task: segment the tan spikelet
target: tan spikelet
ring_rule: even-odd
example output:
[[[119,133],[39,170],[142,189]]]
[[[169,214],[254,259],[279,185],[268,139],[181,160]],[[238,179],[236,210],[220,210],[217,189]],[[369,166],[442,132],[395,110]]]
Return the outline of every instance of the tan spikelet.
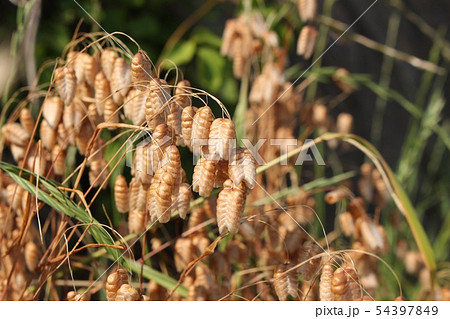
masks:
[[[375,252],[380,252],[385,251],[386,247],[384,236],[384,234],[368,216],[359,218],[356,222],[356,226],[357,232],[362,241],[366,247]]]
[[[158,220],[156,197],[156,192],[159,186],[161,175],[163,174],[164,170],[158,170],[152,180],[152,182],[148,190],[146,202],[146,208],[150,216],[150,222],[153,223]]]
[[[150,61],[145,51],[140,50],[132,57],[131,70],[131,84],[135,86],[139,90],[147,90],[147,82],[151,80],[151,66]]]
[[[99,115],[103,115],[104,111],[104,105],[106,100],[107,100],[111,93],[110,88],[110,84],[104,72],[105,71],[101,71],[96,74],[95,79],[94,85],[95,91],[95,104]]]
[[[89,299],[85,296],[87,296],[87,294],[81,295],[83,294],[77,293],[74,291],[69,291],[66,295],[67,302],[68,301],[86,301]]]
[[[144,92],[133,88],[128,93],[124,103],[124,108],[125,116],[132,121],[134,125],[142,125],[145,120],[146,101],[148,96],[148,92]]]
[[[313,106],[312,113],[312,121],[314,125],[323,126],[324,126],[328,123],[327,122],[328,111],[326,106],[322,104],[316,104]]]
[[[28,134],[30,136],[32,135],[35,124],[34,118],[33,118],[29,109],[25,108],[23,108],[20,113],[20,122],[22,126],[22,127]]]
[[[96,55],[94,56],[87,54],[82,54],[83,65],[84,71],[84,79],[89,86],[94,87],[95,77],[98,72],[100,66],[99,65],[98,57]]]
[[[182,135],[185,145],[189,147],[190,150],[192,150],[191,137],[193,121],[195,115],[197,111],[197,108],[193,106],[188,106],[183,109],[181,116],[181,123]]]
[[[168,108],[168,101],[170,97],[170,93],[165,89],[163,81],[159,79],[154,79],[150,81],[149,88],[149,95],[146,104],[146,109],[145,111],[147,124],[152,131],[157,125],[158,125],[164,122],[165,113]]]
[[[63,112],[63,101],[58,97],[50,97],[46,99],[45,99],[42,106],[43,110],[43,117],[48,123],[51,128],[56,129],[57,125],[60,123]]]
[[[41,255],[39,247],[32,241],[30,241],[25,245],[24,258],[25,256],[25,261],[27,268],[30,272],[34,272],[39,262],[40,256]]]
[[[200,195],[205,197],[209,196],[214,186],[214,182],[217,162],[204,158],[200,158],[195,167],[194,166],[193,181],[193,191],[198,192]]]
[[[5,138],[7,143],[10,143],[15,144],[21,146],[26,146],[29,140],[29,136],[30,136],[22,127],[19,123],[6,123],[2,128],[2,134],[4,138]]]
[[[86,151],[89,141],[91,138],[93,133],[93,129],[89,121],[85,120],[80,127],[79,132],[76,136],[75,139],[76,145],[78,150],[81,155],[85,155]]]
[[[333,301],[333,294],[331,290],[331,285],[334,271],[333,267],[330,263],[326,263],[323,267],[321,273],[319,291],[320,301]]]
[[[321,259],[317,258],[310,259],[323,251],[323,250],[320,246],[312,241],[306,241],[303,245],[300,255],[299,262],[300,263],[310,260],[300,267],[298,271],[302,274],[303,280],[309,281],[309,280],[313,279],[320,265]]]
[[[91,103],[90,105],[89,103],[87,115],[89,120],[93,126],[97,126],[101,121],[101,119],[98,113],[96,105],[93,103]]]
[[[31,154],[28,158],[27,164],[29,169],[31,170],[36,174],[41,175],[45,175],[47,172],[47,166],[46,151],[45,149],[41,149],[41,153],[39,156],[39,152],[36,156]]]
[[[145,229],[145,212],[140,210],[134,209],[136,210],[130,210],[128,218],[128,228],[130,233],[139,234],[140,234],[144,233]]]
[[[207,141],[209,137],[210,127],[214,119],[212,112],[209,106],[205,106],[198,109],[194,116],[192,125],[191,136],[191,146],[194,154],[200,154],[202,146],[207,145]]]
[[[107,299],[110,301],[114,301],[116,297],[117,292],[122,285],[128,283],[128,277],[127,272],[123,269],[118,269],[118,270],[112,273],[107,277],[106,284],[106,289]]]
[[[13,144],[10,145],[10,150],[14,159],[17,163],[24,158],[26,150],[23,146],[20,146]]]
[[[158,221],[161,223],[165,223],[169,221],[171,216],[170,211],[171,206],[172,202],[172,196],[175,185],[174,184],[174,179],[170,173],[163,173],[160,180],[158,187],[156,190],[156,204]]]
[[[243,54],[241,49],[243,45],[243,40],[239,37],[235,39],[233,46],[234,50],[233,57],[233,75],[238,79],[242,78],[244,72],[244,68],[246,63],[246,58]]]
[[[69,105],[72,101],[74,97],[76,92],[77,80],[75,72],[72,68],[64,66],[59,68],[55,69],[55,86],[58,93],[64,102],[65,105]]]
[[[23,188],[14,183],[10,183],[6,188],[6,197],[9,204],[13,210],[18,210],[21,206],[21,199],[25,191]]]
[[[229,173],[230,177],[237,186],[242,182],[250,189],[254,188],[256,180],[256,162],[253,157],[251,153],[248,149],[244,148],[238,148],[233,150],[231,160],[230,158]]]
[[[191,105],[191,97],[192,91],[190,87],[191,85],[189,81],[187,80],[183,80],[179,82],[178,82],[175,88],[174,98],[175,102],[178,107],[183,108]]]
[[[337,132],[341,133],[346,134],[350,133],[352,131],[353,123],[353,117],[351,114],[347,113],[340,113],[337,118],[336,125]]]
[[[171,127],[175,135],[176,144],[182,146],[184,146],[184,142],[182,137],[181,116],[182,112],[182,108],[178,106],[175,102],[175,100],[172,100],[169,104],[169,112],[167,116],[167,125]]]
[[[118,123],[119,121],[119,115],[116,104],[115,103],[112,98],[109,98],[105,101],[104,106],[104,116],[105,122],[112,123]],[[112,129],[114,128],[109,128]]]
[[[113,69],[110,80],[111,93],[113,94],[113,99],[116,104],[119,105],[121,104],[129,89],[130,81],[131,83],[130,74],[130,65],[123,58],[119,57],[115,59]]]
[[[112,72],[113,74],[114,63],[117,58],[118,57],[117,52],[110,48],[106,48],[108,49],[103,50],[101,54],[101,67],[105,75],[108,80],[111,80]]]
[[[152,165],[149,158],[150,154],[149,146],[145,145],[138,145],[135,152],[132,170],[132,174],[135,175],[137,181],[147,184],[151,183],[153,171],[153,168],[148,165]]]
[[[178,194],[179,186],[181,182],[181,159],[180,154],[178,148],[174,145],[169,145],[164,151],[161,167],[172,176],[174,185],[173,195]]]
[[[114,188],[114,194],[116,206],[119,212],[124,213],[128,212],[129,207],[128,186],[127,182],[124,176],[119,174],[116,178]]]
[[[317,29],[313,26],[307,25],[302,28],[297,41],[297,54],[304,57],[305,59],[309,59],[312,56],[317,39],[318,34]]]
[[[139,294],[136,289],[135,289],[128,284],[124,284],[117,290],[116,294],[115,301],[138,301],[140,298]]]
[[[109,173],[109,171],[107,163],[104,159],[99,159],[101,160],[94,161],[90,163],[89,176],[89,181],[92,186],[97,187],[101,186],[103,183],[103,188],[107,188],[107,183],[104,183],[107,178]]]
[[[289,295],[294,298],[297,298],[298,294],[298,279],[296,270],[289,271],[288,273],[284,273],[295,266],[293,263],[286,263],[277,266],[274,272],[273,279],[273,284],[274,288],[279,300],[283,301],[287,300]]]
[[[40,132],[40,136],[42,143],[43,146],[48,150],[52,150],[56,143],[56,130],[52,128],[46,120],[41,121]]]
[[[354,268],[352,267],[345,267],[344,269],[347,277],[348,285],[347,297],[346,299],[351,301],[356,300],[357,300],[362,297],[361,291],[361,287],[358,276],[357,275]]]
[[[229,162],[227,161],[221,160],[216,163],[216,170],[214,180],[214,186],[212,187],[222,187],[223,183],[228,179],[230,178],[228,173],[229,169]]]
[[[346,274],[343,268],[339,268],[334,271],[334,274],[332,280],[331,290],[333,294],[333,299],[336,301],[345,301],[347,296],[348,296],[348,279]]]
[[[208,157],[217,161],[220,160],[229,160],[231,151],[235,147],[236,137],[235,126],[232,120],[222,118],[218,118],[213,121],[210,127],[209,135],[208,148]]]
[[[329,192],[325,195],[325,201],[329,204],[334,204],[346,198],[349,194],[348,190],[344,187],[339,187]]]
[[[129,211],[133,211],[137,209],[137,200],[139,192],[140,184],[136,178],[132,178],[129,185],[129,190],[128,195],[129,193]]]
[[[60,176],[64,176],[66,167],[65,164],[66,157],[66,153],[57,143],[52,150],[51,156],[52,154],[53,171],[56,175]]]
[[[179,187],[179,191],[177,196],[173,199],[174,205],[171,211],[177,211],[179,215],[182,219],[186,218],[187,214],[190,210],[190,203],[193,198],[193,195],[190,186],[186,183],[182,183]]]
[[[303,22],[306,22],[314,19],[316,15],[317,7],[317,0],[297,0],[297,5],[300,17]]]
[[[217,203],[217,221],[220,233],[223,234],[228,231],[232,233],[236,233],[239,228],[241,218],[244,211],[246,196],[246,187],[242,184],[235,186],[231,180],[227,180],[224,184],[222,189],[218,196]]]
[[[354,223],[353,218],[349,212],[344,212],[340,214],[339,215],[339,223],[342,231],[345,236],[349,237],[354,235],[355,233],[355,227]]]
[[[182,272],[186,268],[190,262],[194,260],[195,256],[194,257],[195,248],[192,242],[191,238],[180,238],[175,242],[174,251],[174,259],[176,268],[178,272]]]

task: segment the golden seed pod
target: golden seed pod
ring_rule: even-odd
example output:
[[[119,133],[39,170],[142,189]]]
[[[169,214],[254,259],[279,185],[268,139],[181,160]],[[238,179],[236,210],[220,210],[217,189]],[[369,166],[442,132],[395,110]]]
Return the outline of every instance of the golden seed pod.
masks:
[[[142,183],[147,185],[152,182],[152,176],[157,166],[158,161],[154,159],[152,151],[152,147],[147,145],[138,145],[136,149],[134,160],[132,173],[135,175],[137,180]]]
[[[356,220],[356,226],[357,232],[363,243],[365,247],[369,248],[372,252],[380,252],[385,251],[386,247],[385,242],[384,233],[369,217],[365,216]]]
[[[98,72],[99,68],[99,64],[98,57],[96,56],[92,56],[88,54],[83,54],[83,52],[80,56],[82,60],[83,66],[83,70],[84,80],[89,86],[94,87],[95,77]]]
[[[348,212],[350,212],[354,220],[356,220],[360,217],[362,217],[366,216],[365,204],[364,203],[363,199],[359,197],[353,199],[348,203],[347,208]]]
[[[66,153],[57,143],[53,148],[52,150],[51,157],[53,165],[53,171],[56,175],[60,176],[64,176],[66,167],[65,164],[66,157]]]
[[[244,182],[247,188],[252,189],[254,188],[256,180],[256,162],[251,153],[248,149],[244,148],[238,148],[233,150],[231,160],[230,158],[229,171],[230,179],[233,180],[234,184],[238,185],[242,182]]]
[[[104,159],[100,159],[100,160],[93,161],[90,163],[89,176],[89,180],[90,184],[94,187],[98,187],[102,185],[103,183],[103,188],[106,188],[107,184],[107,183],[104,182],[108,179],[109,171],[107,163]]]
[[[339,201],[343,200],[349,195],[349,191],[344,187],[339,187],[329,192],[325,195],[325,200],[329,205],[334,204],[338,202]]]
[[[211,125],[214,119],[212,112],[209,106],[205,106],[198,109],[194,116],[192,125],[191,136],[191,146],[193,150],[194,154],[200,154],[202,145],[206,148],[210,130]]]
[[[89,120],[93,126],[97,126],[102,120],[98,114],[96,105],[94,103],[90,103],[92,104],[89,104],[87,114]]]
[[[332,264],[328,262],[323,266],[320,279],[319,289],[319,293],[320,301],[333,301],[333,294],[331,290],[331,286],[334,270]]]
[[[193,106],[187,106],[182,110],[181,119],[181,125],[182,135],[185,145],[192,151],[191,137],[193,121],[195,115],[197,111],[197,108]]]
[[[114,194],[116,206],[119,212],[124,213],[128,212],[129,206],[129,199],[128,195],[129,195],[127,182],[124,176],[119,174],[116,178],[114,188]]]
[[[60,123],[57,128],[57,142],[58,144],[61,148],[62,149],[66,150],[68,145],[70,141],[68,133],[63,123]],[[73,138],[75,144],[75,137],[73,134]]]
[[[136,289],[135,289],[128,284],[123,284],[117,291],[115,299],[115,301],[138,301],[140,298],[139,294]]]
[[[140,234],[144,233],[145,229],[145,213],[146,212],[135,209],[137,210],[130,210],[128,218],[128,228],[130,233]]]
[[[25,108],[23,108],[20,113],[20,123],[22,127],[27,133],[31,138],[31,134],[32,135],[34,129],[35,123],[34,119],[31,114],[31,112],[29,109]]]
[[[74,69],[65,66],[55,69],[55,86],[58,93],[64,102],[65,105],[69,105],[72,101],[75,96],[77,84],[77,80]]]
[[[172,202],[172,196],[175,185],[173,176],[168,172],[163,173],[159,182],[158,187],[156,190],[156,207],[157,211],[156,212],[159,223],[167,223],[170,219],[171,215],[170,210]]]
[[[234,41],[233,46],[233,75],[238,79],[242,78],[245,66],[247,59],[243,54],[242,49],[241,49],[243,45],[243,41],[241,37],[237,37]]]
[[[47,172],[47,162],[45,154],[45,149],[42,149],[39,157],[39,153],[36,155],[29,155],[27,162],[27,167],[31,170],[36,174],[41,175],[45,175]]]
[[[94,131],[89,121],[86,120],[81,123],[80,128],[78,134],[76,134],[75,139],[75,143],[79,152],[82,156],[86,154],[87,147],[90,140],[92,136]]]
[[[210,270],[206,265],[199,263],[195,269],[195,277],[194,286],[204,288],[206,293],[206,300],[216,300],[219,298],[218,293],[218,287],[216,281],[215,283],[215,278],[212,274]]]
[[[132,178],[129,184],[129,192],[128,190],[129,198],[129,210],[127,211],[132,211],[137,209],[137,199],[139,194],[140,182],[138,182],[137,178]]]
[[[140,50],[132,57],[131,70],[131,83],[136,89],[141,90],[147,90],[148,82],[152,79],[151,72],[151,65],[150,60],[145,51]]]
[[[22,197],[25,191],[22,187],[15,183],[10,183],[6,188],[6,198],[8,203],[14,211],[21,208],[21,203]]]
[[[351,301],[353,300],[357,300],[361,298],[362,298],[362,288],[357,275],[354,268],[352,267],[345,267],[344,269],[346,273],[348,284],[347,298],[346,299]]]
[[[235,126],[233,122],[229,119],[222,118],[218,118],[213,121],[210,127],[209,135],[208,148],[208,157],[215,160],[229,160],[231,151],[235,147],[236,141],[236,137]]]
[[[137,196],[136,201],[136,208],[137,210],[145,212],[146,208],[147,194],[149,187],[149,185],[144,184],[140,184],[139,187]]]
[[[351,132],[353,125],[353,117],[351,114],[347,113],[340,113],[337,118],[336,126],[337,130],[337,132],[345,134],[349,134]]]
[[[24,158],[26,150],[23,146],[20,146],[13,144],[10,145],[10,150],[14,159],[17,163]]]
[[[163,88],[164,84],[163,80],[159,79],[151,79],[149,86],[149,95],[146,102],[146,107],[145,111],[146,119],[148,127],[152,130],[160,124],[164,123],[165,115],[168,108],[168,102],[171,96],[167,89]]]
[[[117,52],[110,48],[108,48],[102,51],[100,61],[101,59],[101,67],[105,75],[109,82],[111,80],[111,76],[113,72],[114,64],[115,60],[119,57],[118,56]]]
[[[33,242],[29,240],[25,246],[24,254],[25,262],[27,268],[30,272],[34,272],[39,262],[40,254],[40,250],[38,246]]]
[[[314,26],[308,25],[307,25],[302,28],[297,41],[297,54],[304,57],[304,59],[308,59],[312,56],[317,39],[318,34],[317,30]]]
[[[317,10],[317,0],[297,0],[297,5],[300,17],[303,22],[314,20]]]
[[[56,130],[51,127],[48,122],[44,119],[41,123],[40,128],[40,138],[42,142],[42,145],[48,150],[52,150],[56,143]]]
[[[203,233],[195,233],[192,238],[192,242],[194,246],[196,249],[196,255],[199,256],[203,254],[206,250],[210,244],[210,241],[207,236]]]
[[[130,65],[126,61],[126,60],[120,57],[117,57],[114,62],[113,70],[111,75],[110,82],[111,92],[113,95],[113,99],[116,105],[120,105],[123,101],[124,97],[126,96],[129,89],[130,81],[131,81],[130,76]]]
[[[181,157],[178,148],[174,145],[170,145],[164,150],[164,154],[161,162],[160,167],[163,167],[165,171],[169,173],[172,177],[174,182],[174,187],[173,194],[176,195],[178,194],[179,186],[181,182],[181,176],[182,178],[181,172],[182,168],[181,167]]]
[[[355,233],[355,226],[352,215],[348,212],[344,212],[340,214],[339,215],[339,222],[341,229],[343,233],[346,237],[350,237],[354,235]]]
[[[148,96],[148,92],[144,92],[133,88],[128,93],[124,103],[124,112],[126,117],[131,120],[134,125],[142,125],[145,120],[146,101]]]
[[[201,196],[208,197],[213,189],[217,163],[214,161],[204,158],[200,158],[194,168],[193,179],[193,191],[198,192]]]
[[[327,124],[328,112],[327,108],[325,105],[321,104],[316,104],[313,106],[312,113],[312,121],[314,125],[320,126],[324,126]]]
[[[89,301],[90,297],[88,293],[83,293],[85,294],[78,293],[74,291],[69,291],[66,296],[67,301]]]
[[[289,295],[294,298],[298,298],[298,283],[297,270],[293,270],[286,273],[284,273],[295,266],[293,263],[286,263],[277,266],[274,272],[273,279],[273,284],[276,293],[280,301],[286,301]]]
[[[98,115],[103,115],[104,111],[104,105],[106,100],[110,97],[111,93],[110,88],[110,84],[104,72],[105,71],[100,71],[96,74],[95,79],[94,85],[95,93],[95,103],[97,110]]]
[[[183,80],[179,82],[178,82],[175,88],[174,97],[175,102],[178,107],[183,108],[187,107],[191,105],[191,101],[192,89],[190,88],[191,84],[188,80]]]
[[[157,208],[156,197],[156,192],[159,186],[160,181],[160,177],[163,172],[163,170],[158,170],[156,173],[148,190],[147,197],[146,208],[149,213],[150,217],[150,222],[153,223],[158,220]]]
[[[116,297],[117,292],[122,285],[128,283],[128,277],[127,273],[125,269],[118,269],[118,270],[112,273],[107,277],[106,284],[106,289],[107,299],[110,301],[114,301]]]
[[[320,266],[321,260],[320,258],[316,258],[310,259],[324,251],[318,244],[317,244],[312,241],[307,240],[303,245],[302,249],[300,253],[299,263],[307,261],[306,263],[299,267],[299,272],[302,274],[303,280],[309,281],[314,278],[314,276]]]
[[[222,187],[223,183],[228,179],[230,178],[228,173],[229,169],[229,162],[227,161],[221,160],[216,163],[216,170],[214,179],[214,183],[213,187]]]
[[[171,127],[175,135],[175,140],[177,145],[184,146],[184,142],[182,136],[181,118],[182,112],[182,108],[177,105],[176,104],[174,100],[172,100],[169,104],[169,112],[167,118],[167,125]]]
[[[334,271],[334,272],[331,284],[331,290],[333,295],[333,299],[336,301],[345,301],[348,296],[348,291],[349,287],[348,282],[348,278],[343,268],[339,268]]]
[[[2,134],[4,137],[7,143],[15,144],[16,145],[21,146],[25,146],[28,144],[30,135],[25,131],[19,123],[6,123],[2,128]]]
[[[419,252],[415,251],[407,251],[404,257],[404,261],[405,269],[408,274],[415,275],[419,274],[420,270],[422,269],[424,265],[422,256]]]
[[[240,222],[242,215],[244,211],[246,196],[246,186],[242,184],[236,185],[230,180],[226,180],[224,184],[222,189],[218,196],[217,203],[217,221],[220,233],[223,234],[227,232],[236,233],[239,229]]]
[[[50,97],[44,100],[42,107],[43,109],[43,117],[48,123],[50,127],[54,129],[58,126],[61,121],[61,120],[63,113],[64,102],[58,97],[54,96],[56,97]]]
[[[104,116],[105,122],[112,123],[118,123],[119,121],[119,113],[116,105],[113,99],[109,98],[105,101],[104,108]],[[110,127],[109,129],[115,129],[111,127]]]
[[[180,238],[175,242],[174,251],[174,259],[176,268],[178,272],[181,272],[187,267],[189,263],[195,259],[195,248],[192,242],[191,238]]]

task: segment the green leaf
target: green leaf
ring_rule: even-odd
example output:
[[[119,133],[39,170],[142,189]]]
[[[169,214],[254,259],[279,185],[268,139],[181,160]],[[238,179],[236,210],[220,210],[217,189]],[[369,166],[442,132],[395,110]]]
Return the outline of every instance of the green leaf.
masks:
[[[197,45],[195,41],[189,40],[177,44],[167,55],[162,66],[166,69],[173,67],[174,65],[179,66],[189,63],[194,57],[196,51]]]
[[[226,63],[225,59],[220,54],[217,50],[209,47],[200,47],[197,52],[198,62],[198,77],[202,85],[209,91],[215,93],[219,91],[223,82],[223,75]]]

